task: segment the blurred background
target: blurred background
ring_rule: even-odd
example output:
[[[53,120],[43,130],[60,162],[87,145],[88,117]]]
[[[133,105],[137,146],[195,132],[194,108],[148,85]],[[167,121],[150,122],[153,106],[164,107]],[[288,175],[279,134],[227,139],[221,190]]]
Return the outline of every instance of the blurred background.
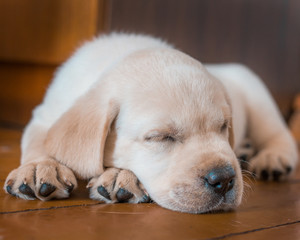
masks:
[[[73,51],[85,41],[90,39],[99,34],[114,31],[136,32],[154,35],[172,43],[178,48],[204,63],[237,62],[245,64],[260,75],[270,90],[285,117],[288,118],[294,96],[300,91],[300,0],[294,0],[41,0],[0,0],[0,127],[23,128],[30,118],[32,109],[40,102],[57,67],[71,55]]]

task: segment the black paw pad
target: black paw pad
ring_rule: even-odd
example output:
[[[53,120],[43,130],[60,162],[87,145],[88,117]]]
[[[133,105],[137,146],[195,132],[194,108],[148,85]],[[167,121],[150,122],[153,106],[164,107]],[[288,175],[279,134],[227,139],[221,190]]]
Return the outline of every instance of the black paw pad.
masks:
[[[287,168],[286,166],[286,172],[287,174],[291,173],[292,169],[289,165]]]
[[[47,183],[43,183],[40,188],[39,193],[41,196],[46,197],[47,197],[56,190],[56,187],[52,185]]]
[[[149,203],[151,200],[150,196],[146,194],[145,194],[142,199],[142,200],[139,201],[139,203]]]
[[[6,185],[6,190],[9,194],[13,194],[12,191],[12,187],[8,185],[7,187]]]
[[[261,173],[261,178],[263,181],[267,181],[269,177],[269,174],[267,170],[262,170]]]
[[[71,193],[74,188],[74,185],[72,184],[68,185],[67,184],[66,188],[69,194],[70,193]]]
[[[35,195],[33,191],[27,184],[23,183],[23,184],[19,186],[19,191],[23,194],[28,196],[32,198],[35,198]]]
[[[8,185],[6,187],[6,191],[13,196],[17,196],[13,193],[12,189],[12,186]]]
[[[274,181],[279,181],[281,176],[283,173],[280,171],[276,170],[275,169],[272,173]]]
[[[120,188],[117,193],[116,195],[118,202],[122,203],[124,202],[128,202],[129,199],[133,197],[133,194],[125,189],[121,188]]]
[[[106,188],[101,185],[101,186],[98,187],[97,190],[99,194],[109,200],[111,200],[110,195],[107,191]]]
[[[243,154],[241,155],[237,158],[241,161],[247,161],[248,159],[248,155],[247,154]]]

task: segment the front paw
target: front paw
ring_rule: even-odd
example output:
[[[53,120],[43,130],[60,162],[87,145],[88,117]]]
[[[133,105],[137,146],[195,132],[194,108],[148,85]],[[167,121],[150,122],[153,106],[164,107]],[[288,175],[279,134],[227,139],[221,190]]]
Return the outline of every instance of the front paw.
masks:
[[[142,185],[136,177],[131,171],[114,168],[107,168],[101,176],[91,179],[87,186],[90,190],[90,198],[97,200],[103,201],[107,203],[125,202],[132,203],[140,203],[149,202],[150,198],[144,189]]]
[[[294,157],[287,153],[283,151],[276,149],[264,149],[251,159],[249,165],[248,169],[252,172],[254,176],[262,180],[266,181],[270,180],[279,181],[287,179],[290,175],[295,167]]]
[[[32,200],[38,198],[43,201],[48,200],[55,198],[60,199],[69,197],[71,191],[77,187],[77,182],[75,177],[73,173],[70,169],[63,165],[52,159],[48,159],[43,161],[38,162],[34,162],[25,164],[14,170],[9,174],[5,182],[4,189],[7,193],[20,198],[28,200]]]

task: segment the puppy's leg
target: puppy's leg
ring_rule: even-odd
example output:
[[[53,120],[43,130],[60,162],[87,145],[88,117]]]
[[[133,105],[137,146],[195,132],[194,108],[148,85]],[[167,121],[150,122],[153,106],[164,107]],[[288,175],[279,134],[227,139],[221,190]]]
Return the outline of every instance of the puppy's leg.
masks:
[[[258,151],[256,156],[251,159],[249,165],[249,170],[253,172],[259,178],[263,180],[276,180],[276,181],[284,179],[290,174],[297,164],[298,158],[297,148],[295,143],[271,96],[260,80],[253,74],[249,74],[247,81],[250,80],[250,85],[247,94],[247,103],[249,122],[249,135],[255,147]]]
[[[44,141],[47,131],[43,126],[32,123],[26,128],[22,141],[22,153],[21,166],[10,173],[5,182],[4,189],[7,193],[25,199],[31,199],[38,198],[42,200],[48,200],[54,198],[67,198],[73,189],[77,187],[77,181],[72,171],[52,158],[48,157],[44,150]]]
[[[254,155],[255,154],[255,150],[252,143],[250,139],[246,138],[245,138],[240,145],[235,151],[235,153],[240,163],[242,169],[248,169],[249,161]]]
[[[144,189],[142,185],[131,171],[127,170],[120,169],[114,168],[108,168],[98,177],[92,178],[86,187],[90,188],[90,198],[106,202],[107,203],[123,202],[136,203],[149,202],[150,198]]]

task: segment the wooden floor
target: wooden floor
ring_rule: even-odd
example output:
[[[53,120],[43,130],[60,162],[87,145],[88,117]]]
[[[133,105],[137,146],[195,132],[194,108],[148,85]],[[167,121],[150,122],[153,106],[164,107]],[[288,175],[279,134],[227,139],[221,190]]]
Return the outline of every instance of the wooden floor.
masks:
[[[90,200],[84,182],[81,183],[79,189],[74,192],[69,200],[58,200],[46,202],[21,200],[5,194],[3,190],[0,191],[0,240],[5,239],[120,239],[149,239],[153,240],[158,239],[241,239],[245,240],[250,239],[300,239],[300,168],[289,182],[283,183],[264,183],[247,180],[251,187],[246,189],[243,204],[235,211],[223,213],[195,215],[175,212],[164,209],[155,204],[140,204],[136,205],[126,204],[117,204],[109,205]],[[18,166],[20,153],[19,148],[20,131],[0,129],[0,182],[2,187],[9,171]]]

